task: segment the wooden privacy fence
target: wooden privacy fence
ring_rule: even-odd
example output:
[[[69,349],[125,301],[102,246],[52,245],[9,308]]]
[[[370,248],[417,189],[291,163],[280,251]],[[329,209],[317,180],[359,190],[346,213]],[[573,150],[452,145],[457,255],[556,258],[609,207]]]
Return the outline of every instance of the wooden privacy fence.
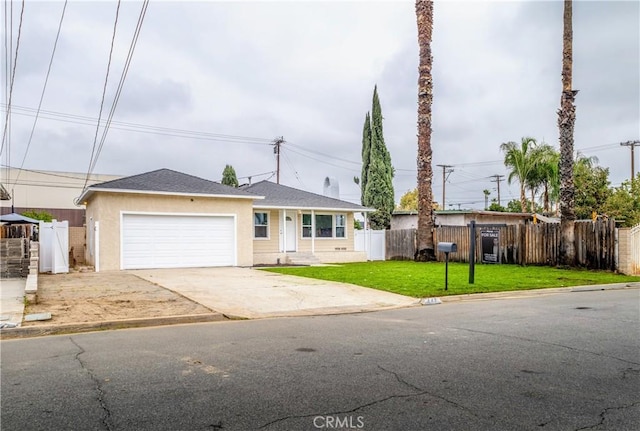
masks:
[[[0,238],[30,238],[35,241],[38,241],[38,226],[33,224],[6,224],[0,226]]]
[[[557,265],[560,237],[560,225],[543,223],[535,224],[530,223],[490,228],[499,230],[499,262],[506,263],[528,265]],[[595,222],[589,221],[576,222],[575,229],[576,265],[594,269],[615,270],[615,222],[611,220],[599,220]],[[387,230],[386,249],[386,257],[390,260],[413,259],[416,251],[416,229]],[[457,244],[458,252],[450,254],[450,261],[461,262],[469,262],[470,239],[468,226],[439,226],[434,231],[434,246],[439,242],[453,242]],[[485,227],[476,226],[476,249],[475,258],[476,262],[482,262],[481,232]],[[437,261],[444,261],[444,253],[436,253]]]
[[[416,228],[410,229],[385,230],[385,256],[386,260],[413,260],[417,245],[416,242]]]

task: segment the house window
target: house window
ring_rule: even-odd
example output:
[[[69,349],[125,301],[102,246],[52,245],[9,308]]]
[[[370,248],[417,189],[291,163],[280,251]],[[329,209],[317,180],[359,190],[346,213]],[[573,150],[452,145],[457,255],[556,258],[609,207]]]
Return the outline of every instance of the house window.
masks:
[[[339,214],[335,216],[335,225],[336,227],[335,232],[335,236],[338,238],[345,238],[345,234],[346,216],[343,214]]]
[[[346,215],[344,214],[331,215],[325,214],[315,214],[315,238],[346,238]],[[308,214],[302,214],[302,238],[311,238],[313,226],[312,223],[312,215],[307,213]]]
[[[311,214],[303,214],[302,217],[302,236],[305,238],[311,238],[312,234],[312,221]]]
[[[268,238],[268,213],[264,212],[255,212],[254,215],[254,238]]]
[[[315,215],[315,221],[316,237],[321,238],[329,238],[333,237],[333,216],[329,215]]]

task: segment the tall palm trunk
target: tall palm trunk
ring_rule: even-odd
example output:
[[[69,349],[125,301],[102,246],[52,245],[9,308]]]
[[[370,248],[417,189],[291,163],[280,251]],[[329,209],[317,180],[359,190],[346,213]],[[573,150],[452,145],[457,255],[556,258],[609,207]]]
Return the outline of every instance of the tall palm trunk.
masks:
[[[435,260],[435,254],[433,236],[434,222],[432,184],[433,173],[432,169],[431,128],[431,117],[433,94],[431,44],[433,27],[433,2],[429,0],[416,0],[415,6],[417,22],[419,49],[420,53],[418,88],[418,154],[417,159],[418,201],[418,221],[416,261],[424,261]]]
[[[572,0],[564,0],[563,35],[562,86],[561,104],[558,114],[558,119],[560,147],[560,178],[561,182],[560,195],[561,230],[559,257],[559,264],[573,266],[575,263],[575,237],[574,233],[575,223],[575,193],[573,181],[573,141],[575,118],[575,109],[574,102],[577,91],[572,90]]]

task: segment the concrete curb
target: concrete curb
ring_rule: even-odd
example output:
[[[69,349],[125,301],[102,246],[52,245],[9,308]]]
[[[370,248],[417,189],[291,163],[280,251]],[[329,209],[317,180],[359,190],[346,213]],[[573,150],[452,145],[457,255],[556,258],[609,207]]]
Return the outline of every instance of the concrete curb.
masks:
[[[206,314],[184,315],[160,317],[127,319],[97,322],[78,323],[55,325],[45,325],[21,327],[4,329],[0,330],[0,339],[4,340],[11,339],[87,332],[120,329],[149,327],[154,326],[162,326],[180,324],[212,322],[216,322],[234,319],[231,315],[230,317],[220,313],[210,313]]]
[[[439,297],[443,303],[448,302],[455,302],[471,300],[507,299],[512,298],[527,297],[552,294],[564,293],[597,291],[631,289],[640,289],[640,283],[631,282],[622,283],[599,285],[571,286],[569,287],[532,289],[528,290],[481,293],[445,296]]]

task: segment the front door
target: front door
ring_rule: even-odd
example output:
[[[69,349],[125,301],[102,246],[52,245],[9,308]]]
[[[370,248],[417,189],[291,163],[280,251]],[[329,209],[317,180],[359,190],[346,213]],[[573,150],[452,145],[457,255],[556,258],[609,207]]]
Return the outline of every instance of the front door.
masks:
[[[286,251],[296,251],[296,226],[295,219],[287,214],[285,223],[286,233]]]

